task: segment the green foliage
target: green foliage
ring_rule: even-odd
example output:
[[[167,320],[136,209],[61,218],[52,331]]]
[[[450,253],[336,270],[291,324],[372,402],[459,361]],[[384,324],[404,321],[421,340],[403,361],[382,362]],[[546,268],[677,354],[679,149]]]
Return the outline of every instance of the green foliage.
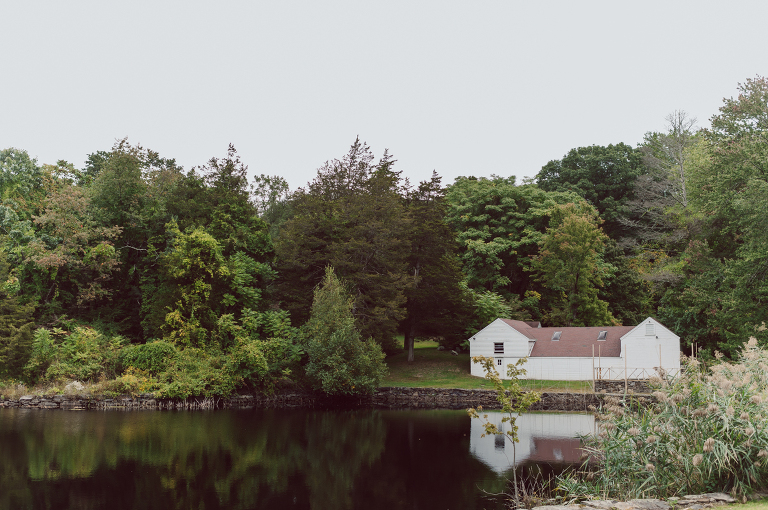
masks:
[[[613,238],[618,238],[623,230],[618,218],[623,215],[626,202],[632,198],[634,181],[643,173],[643,160],[641,151],[623,143],[614,145],[581,147],[573,149],[560,160],[553,160],[546,164],[535,178],[537,183],[544,191],[572,191],[587,200],[598,212],[600,216],[606,223],[606,231]]]
[[[764,425],[768,415],[768,353],[759,347],[753,337],[744,347],[738,362],[715,364],[709,373],[704,372],[696,360],[687,358],[682,374],[674,379],[656,379],[655,403],[649,405],[625,404],[616,398],[608,398],[597,416],[601,422],[600,432],[589,444],[590,459],[584,465],[585,470],[561,481],[560,489],[578,497],[598,495],[602,498],[659,498],[707,492],[731,492],[738,495],[745,495],[763,487],[768,475],[768,432]]]
[[[558,206],[553,209],[549,227],[540,241],[540,253],[532,260],[532,266],[547,289],[555,293],[553,310],[549,315],[548,320],[552,325],[575,326],[591,326],[612,325],[616,322],[608,310],[608,303],[599,299],[596,290],[603,285],[603,281],[612,275],[614,268],[604,262],[602,257],[607,237],[599,227],[600,221],[594,208],[583,202],[577,204],[572,203]]]
[[[0,291],[0,378],[20,378],[31,353],[33,333],[35,326],[32,315],[36,307],[33,303],[23,304],[16,294],[19,290],[18,279],[14,277],[9,278],[8,267],[4,253],[0,252],[0,282],[5,283]]]
[[[464,326],[471,316],[471,296],[463,282],[460,260],[457,255],[458,247],[454,236],[445,219],[446,206],[439,177],[434,171],[432,178],[422,183],[407,196],[407,211],[412,221],[408,236],[411,241],[408,259],[408,272],[412,277],[412,285],[405,289],[407,315],[400,324],[405,346],[409,351],[409,359],[413,362],[413,343],[417,337],[438,337],[445,346],[453,346],[463,340]]]
[[[331,267],[326,269],[324,281],[315,290],[310,320],[301,328],[302,345],[305,350],[307,358],[305,369],[306,377],[313,388],[330,395],[352,395],[373,393],[386,373],[385,356],[378,344],[371,339],[363,340],[360,331],[356,328],[352,312],[352,301]]]
[[[159,375],[160,387],[154,394],[159,398],[174,398],[183,399],[194,396],[211,397],[225,397],[231,394],[237,387],[237,379],[226,369],[227,357],[221,353],[211,352],[192,347],[188,347],[178,353],[163,373]]]
[[[516,186],[514,177],[491,176],[490,178],[460,177],[447,189],[446,200],[449,206],[446,212],[446,221],[453,229],[460,247],[460,255],[469,288],[497,292],[506,298],[519,297],[527,290],[533,290],[534,283],[526,271],[530,258],[538,252],[538,242],[549,221],[549,212],[555,205],[577,200],[577,195],[570,193],[548,193],[531,184]]]
[[[122,370],[133,369],[140,370],[153,375],[157,375],[165,371],[173,361],[178,354],[176,347],[171,343],[164,340],[156,340],[145,344],[135,344],[126,346],[120,351],[119,358],[119,362]]]
[[[388,349],[392,349],[398,326],[405,317],[406,290],[413,284],[407,272],[410,220],[405,209],[399,173],[393,170],[394,162],[387,152],[376,164],[369,147],[357,139],[343,159],[330,161],[318,170],[318,176],[304,189],[299,189],[292,197],[294,216],[284,224],[276,245],[279,296],[295,322],[302,323],[309,318],[313,288],[323,280],[326,267],[330,265],[349,284],[354,300],[354,319],[363,336],[371,336]]]
[[[63,382],[68,380],[91,381],[113,378],[117,375],[119,352],[126,342],[121,336],[109,337],[90,327],[75,326],[71,332],[56,328],[49,330],[42,327],[35,331],[30,359],[25,368],[27,379],[32,382]]]

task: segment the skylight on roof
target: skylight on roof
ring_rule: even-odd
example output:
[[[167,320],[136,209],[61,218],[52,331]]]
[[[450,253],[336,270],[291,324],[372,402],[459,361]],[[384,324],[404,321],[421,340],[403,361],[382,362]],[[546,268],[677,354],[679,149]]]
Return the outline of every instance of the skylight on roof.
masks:
[[[597,340],[600,341],[605,341],[607,338],[607,331],[603,330],[605,331],[600,331]]]
[[[555,331],[552,337],[552,341],[559,341],[561,337],[562,332],[560,331]]]

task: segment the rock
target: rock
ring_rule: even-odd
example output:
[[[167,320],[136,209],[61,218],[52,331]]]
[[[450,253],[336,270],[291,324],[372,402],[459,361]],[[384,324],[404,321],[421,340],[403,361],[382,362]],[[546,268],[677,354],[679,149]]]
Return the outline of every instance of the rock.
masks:
[[[452,355],[457,356],[458,356],[458,352],[456,350],[452,350],[451,353]]]
[[[701,510],[705,507],[700,504],[696,503],[693,504],[688,506],[685,506],[686,510]]]
[[[79,392],[83,390],[84,389],[84,385],[78,381],[73,381],[65,386],[64,391],[70,393]]]
[[[668,510],[672,507],[667,502],[657,499],[631,499],[628,503],[634,506],[634,508],[642,510]]]
[[[33,400],[35,398],[34,395],[26,395],[19,398],[19,402],[29,402]]]
[[[531,510],[575,510],[583,507],[580,505],[546,505],[542,506],[536,506]]]
[[[594,500],[592,501],[586,501],[582,504],[588,507],[597,509],[602,510],[610,510],[615,507],[616,502],[612,500]]]
[[[437,347],[438,352],[439,351],[441,351],[445,350],[445,347],[441,345]]]
[[[706,497],[716,501],[720,501],[728,503],[734,503],[738,501],[729,495],[724,493],[708,493],[701,496]]]

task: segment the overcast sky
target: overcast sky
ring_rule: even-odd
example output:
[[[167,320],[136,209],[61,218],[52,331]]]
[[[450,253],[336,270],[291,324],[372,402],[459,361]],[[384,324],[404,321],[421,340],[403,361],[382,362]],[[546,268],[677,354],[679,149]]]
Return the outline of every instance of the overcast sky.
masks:
[[[88,153],[108,149],[121,137],[175,159],[187,169],[225,155],[228,143],[233,143],[252,174],[283,175],[293,189],[308,183],[325,160],[343,156],[357,135],[369,144],[378,158],[387,147],[411,181],[427,179],[434,168],[448,184],[458,175],[534,176],[547,161],[560,158],[573,147],[623,142],[635,146],[647,131],[664,130],[664,117],[676,109],[687,110],[704,127],[725,98],[736,94],[737,83],[768,72],[768,2],[641,1],[384,1],[156,2],[0,2],[0,148],[15,147],[26,150],[42,164],[64,159],[81,168]]]

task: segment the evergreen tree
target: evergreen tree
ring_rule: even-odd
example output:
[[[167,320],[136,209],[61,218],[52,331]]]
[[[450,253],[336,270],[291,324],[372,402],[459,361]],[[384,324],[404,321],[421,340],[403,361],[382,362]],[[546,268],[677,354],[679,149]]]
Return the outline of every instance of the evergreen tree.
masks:
[[[363,340],[360,332],[355,325],[355,321],[352,313],[353,301],[332,268],[327,267],[322,282],[315,290],[310,318],[301,329],[301,340],[307,356],[305,371],[306,377],[313,388],[330,395],[349,395],[373,393],[386,373],[384,354],[379,345],[371,339]]]
[[[458,247],[453,233],[445,220],[445,209],[444,192],[438,175],[433,172],[432,178],[422,183],[408,195],[407,210],[412,223],[408,237],[411,241],[408,260],[408,272],[413,284],[407,288],[406,316],[399,326],[404,336],[404,348],[408,350],[408,361],[414,361],[414,341],[416,337],[432,336],[440,338],[442,343],[452,346],[463,340],[465,326],[471,315],[472,296],[462,284],[463,276],[457,253]]]
[[[4,253],[0,252],[0,379],[6,377],[21,378],[23,369],[31,354],[33,334],[35,326],[32,316],[35,308],[33,303],[23,304],[15,294],[18,290],[18,279],[13,277],[9,278],[9,266],[6,260]]]
[[[405,316],[406,289],[412,284],[407,272],[409,219],[403,203],[399,174],[393,170],[394,161],[386,153],[376,165],[369,147],[357,139],[343,159],[327,162],[306,189],[299,189],[292,197],[294,216],[285,223],[276,244],[279,298],[297,323],[307,321],[310,309],[312,290],[324,277],[325,268],[330,265],[348,284],[354,300],[353,314],[363,337],[371,336],[387,348],[392,348],[398,325]]]

